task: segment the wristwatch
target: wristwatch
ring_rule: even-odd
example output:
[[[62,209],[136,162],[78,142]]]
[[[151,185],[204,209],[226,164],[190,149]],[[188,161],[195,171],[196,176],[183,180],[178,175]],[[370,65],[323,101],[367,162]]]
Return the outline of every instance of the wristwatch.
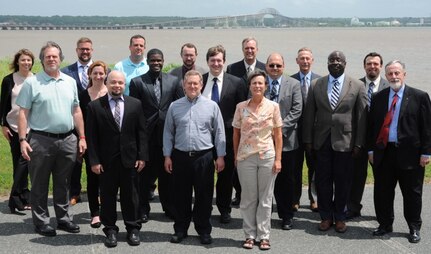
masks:
[[[19,138],[19,142],[26,141],[26,138]]]

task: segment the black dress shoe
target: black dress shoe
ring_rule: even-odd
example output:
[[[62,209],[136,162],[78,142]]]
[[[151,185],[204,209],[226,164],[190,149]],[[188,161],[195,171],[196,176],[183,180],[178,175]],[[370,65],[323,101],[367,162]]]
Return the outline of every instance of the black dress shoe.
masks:
[[[147,223],[149,220],[149,216],[146,214],[142,215],[142,216],[140,220],[141,223]]]
[[[71,221],[63,223],[60,223],[57,225],[57,229],[67,231],[65,232],[74,233],[79,233],[80,231],[80,227]]]
[[[241,199],[238,197],[236,197],[232,199],[231,204],[233,206],[239,206],[240,204]]]
[[[361,216],[361,213],[360,212],[350,211],[350,210],[346,212],[346,218],[347,220],[351,220],[353,219]]]
[[[36,232],[41,235],[46,236],[53,237],[51,236],[56,236],[56,230],[49,225],[47,223],[46,225],[38,226],[35,227],[35,232]]]
[[[230,223],[231,219],[231,217],[230,213],[222,213],[220,217],[220,223],[225,224]]]
[[[149,201],[153,201],[155,199],[155,195],[154,191],[150,191],[148,195],[148,199]]]
[[[284,230],[291,230],[293,226],[293,220],[291,219],[282,219],[281,228]]]
[[[110,248],[118,246],[117,245],[117,233],[115,232],[110,232],[109,234],[108,232],[104,243],[106,247]]]
[[[179,243],[188,236],[186,233],[180,232],[178,232],[173,235],[172,236],[170,240],[171,243]]]
[[[212,238],[210,234],[201,234],[200,236],[200,240],[201,244],[211,244],[212,242]]]
[[[394,232],[393,231],[393,230],[392,226],[379,226],[378,228],[373,231],[373,236],[382,236],[388,233]]]
[[[140,240],[139,231],[135,230],[130,232],[127,234],[127,243],[132,246],[135,246],[140,245]]]
[[[410,230],[410,231],[408,239],[410,243],[418,243],[421,239],[420,235],[420,231],[418,230]]]

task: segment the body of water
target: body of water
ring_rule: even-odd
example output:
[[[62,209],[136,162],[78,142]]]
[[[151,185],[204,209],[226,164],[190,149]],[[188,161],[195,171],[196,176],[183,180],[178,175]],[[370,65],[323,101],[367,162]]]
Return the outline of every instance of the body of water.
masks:
[[[158,48],[164,52],[165,64],[172,63],[181,63],[180,54],[180,46],[188,41],[194,43],[198,49],[198,65],[206,66],[205,55],[208,48],[221,43],[227,50],[225,67],[229,64],[242,59],[241,42],[243,38],[250,36],[256,37],[259,43],[258,59],[265,62],[268,55],[273,52],[279,52],[284,56],[286,65],[285,72],[290,75],[298,71],[295,59],[298,49],[304,46],[310,47],[313,51],[315,60],[313,70],[322,75],[327,75],[327,56],[334,50],[340,50],[345,53],[347,60],[346,74],[359,78],[364,76],[363,63],[363,57],[372,50],[382,54],[385,63],[394,59],[398,59],[406,63],[407,71],[407,84],[431,93],[429,81],[426,77],[431,71],[431,27],[410,27],[350,28],[322,28],[250,29],[215,29],[211,28],[146,30],[92,31],[0,31],[0,58],[11,57],[18,49],[25,48],[32,50],[35,55],[39,54],[40,47],[48,40],[52,40],[60,44],[65,54],[65,61],[71,63],[77,60],[75,51],[77,38],[84,36],[92,38],[94,47],[93,60],[101,60],[113,64],[129,55],[128,45],[130,37],[135,34],[142,34],[147,40],[147,51],[152,48]]]

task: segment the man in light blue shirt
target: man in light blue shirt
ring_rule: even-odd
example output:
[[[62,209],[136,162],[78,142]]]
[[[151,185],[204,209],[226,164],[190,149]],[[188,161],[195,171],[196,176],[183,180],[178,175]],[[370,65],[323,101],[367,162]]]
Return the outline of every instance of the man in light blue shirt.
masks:
[[[129,95],[129,87],[131,79],[146,73],[149,69],[147,62],[145,57],[144,59],[146,44],[146,39],[141,35],[135,35],[130,38],[130,43],[129,48],[130,52],[130,56],[115,64],[114,69],[123,72],[126,78],[126,85],[124,93],[125,95]]]

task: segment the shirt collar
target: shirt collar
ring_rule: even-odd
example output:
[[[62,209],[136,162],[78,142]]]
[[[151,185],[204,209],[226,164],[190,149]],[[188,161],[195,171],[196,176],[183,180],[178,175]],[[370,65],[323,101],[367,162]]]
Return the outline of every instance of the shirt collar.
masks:
[[[224,72],[222,71],[218,76],[214,76],[210,73],[212,72],[209,72],[208,81],[209,81],[213,82],[211,81],[215,78],[217,78],[220,83],[223,79]]]
[[[255,59],[253,63],[250,65],[244,60],[246,59],[243,60],[245,67],[246,71],[248,68],[249,67],[251,67],[252,70],[255,70],[255,68],[257,60]]]
[[[373,81],[372,81],[367,77],[365,77],[366,85],[368,85],[372,82],[376,85],[374,86],[378,86],[380,83],[381,77],[379,76]]]

